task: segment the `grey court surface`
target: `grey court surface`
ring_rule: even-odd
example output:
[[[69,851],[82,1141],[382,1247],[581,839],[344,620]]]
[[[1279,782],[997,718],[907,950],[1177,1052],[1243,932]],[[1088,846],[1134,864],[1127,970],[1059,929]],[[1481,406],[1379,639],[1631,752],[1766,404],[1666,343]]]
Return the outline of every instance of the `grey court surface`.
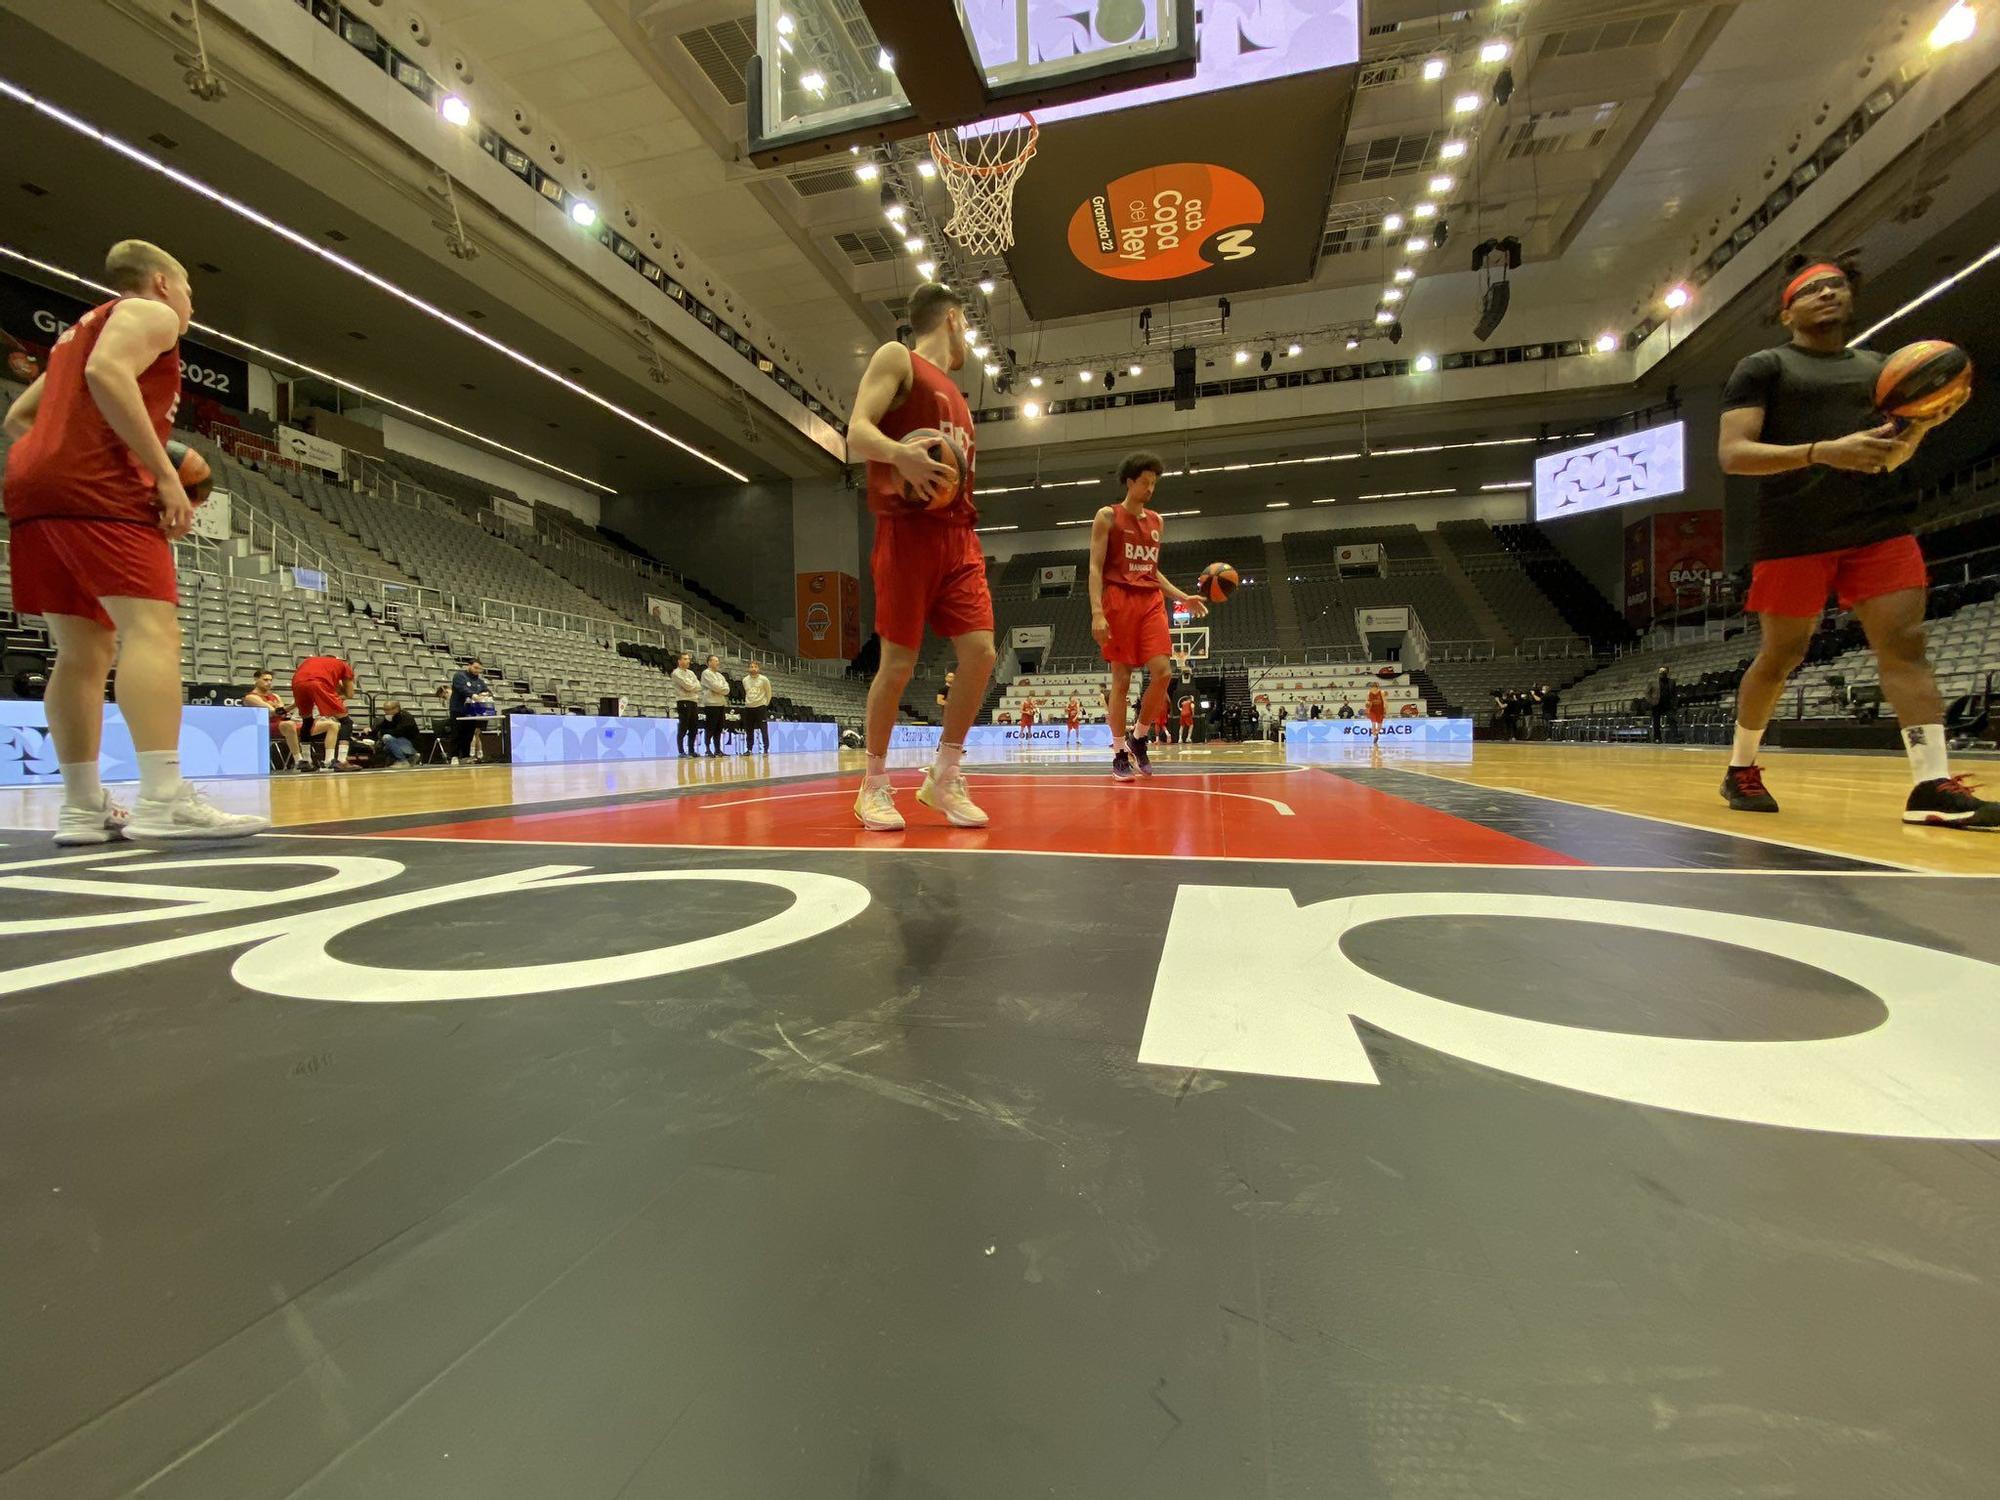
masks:
[[[1536,869],[270,838],[248,849],[45,865],[47,845],[0,840],[0,1499],[511,1500],[1337,1496],[1344,1500],[1976,1497],[2000,1492],[1992,1393],[2000,1366],[2000,1097],[1985,1016],[2000,1000],[1993,883],[1817,868],[1739,871],[1706,843],[1696,870]],[[1589,819],[1566,807],[1542,834],[1577,845]]]

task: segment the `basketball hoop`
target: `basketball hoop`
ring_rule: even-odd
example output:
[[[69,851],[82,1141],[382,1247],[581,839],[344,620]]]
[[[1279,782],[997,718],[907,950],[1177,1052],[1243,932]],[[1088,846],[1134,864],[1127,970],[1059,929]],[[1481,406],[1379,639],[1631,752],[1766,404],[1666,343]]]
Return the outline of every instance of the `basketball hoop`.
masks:
[[[1039,129],[1030,113],[971,126],[930,132],[929,146],[955,210],[945,228],[951,238],[973,255],[995,255],[1013,244],[1012,204],[1016,182],[1037,148]]]

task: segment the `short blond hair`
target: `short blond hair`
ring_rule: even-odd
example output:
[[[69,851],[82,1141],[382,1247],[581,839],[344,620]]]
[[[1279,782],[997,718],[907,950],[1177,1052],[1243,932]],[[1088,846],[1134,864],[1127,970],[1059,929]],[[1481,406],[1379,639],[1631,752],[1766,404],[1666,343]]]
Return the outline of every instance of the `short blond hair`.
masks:
[[[152,243],[136,239],[127,239],[116,243],[107,254],[105,261],[105,278],[114,290],[124,293],[142,292],[148,289],[154,275],[180,276],[185,278],[185,271],[176,258]]]

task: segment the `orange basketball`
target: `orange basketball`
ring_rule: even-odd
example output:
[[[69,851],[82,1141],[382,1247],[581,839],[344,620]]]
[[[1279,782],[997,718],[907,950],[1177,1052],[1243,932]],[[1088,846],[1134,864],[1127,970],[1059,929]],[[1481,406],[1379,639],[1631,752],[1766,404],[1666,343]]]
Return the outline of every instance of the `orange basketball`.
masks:
[[[932,510],[941,509],[956,500],[964,487],[966,466],[958,445],[947,435],[934,429],[916,429],[905,435],[903,441],[922,443],[931,458],[951,471],[952,479],[940,485],[935,493],[925,494],[898,475],[898,484],[904,499],[912,506]]]
[[[169,459],[174,465],[190,503],[198,505],[207,499],[211,491],[213,479],[211,468],[201,453],[175,440],[167,444],[166,449]]]
[[[1875,391],[1877,407],[1886,414],[1903,420],[1923,420],[1944,414],[1970,387],[1974,370],[1970,358],[1961,348],[1944,340],[1924,340],[1901,347],[1888,357],[1878,376]]]
[[[1239,574],[1232,565],[1218,561],[1211,564],[1201,572],[1198,582],[1198,591],[1208,601],[1218,603],[1226,601],[1234,591],[1239,582]]]

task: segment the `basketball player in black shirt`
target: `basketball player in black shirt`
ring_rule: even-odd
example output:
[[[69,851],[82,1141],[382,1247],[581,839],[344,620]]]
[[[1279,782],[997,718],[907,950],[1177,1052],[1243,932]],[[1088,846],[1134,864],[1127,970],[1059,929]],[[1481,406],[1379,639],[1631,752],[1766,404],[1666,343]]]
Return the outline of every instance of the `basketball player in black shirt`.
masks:
[[[1830,594],[1860,622],[1879,665],[1882,690],[1897,712],[1915,783],[1902,817],[1908,823],[2000,830],[2000,803],[1984,801],[1948,770],[1941,699],[1927,658],[1923,628],[1928,574],[1909,520],[1911,500],[1905,483],[1893,477],[1930,429],[1957,411],[1956,405],[1932,420],[1885,423],[1875,406],[1875,385],[1885,357],[1847,344],[1859,272],[1843,259],[1795,256],[1781,299],[1780,320],[1792,334],[1790,343],[1750,355],[1738,364],[1723,393],[1719,457],[1725,473],[1759,476],[1752,585],[1748,601],[1763,627],[1760,651],[1738,688],[1736,738],[1721,794],[1738,811],[1775,813],[1779,806],[1763,782],[1756,752],[1790,675],[1801,663]]]

